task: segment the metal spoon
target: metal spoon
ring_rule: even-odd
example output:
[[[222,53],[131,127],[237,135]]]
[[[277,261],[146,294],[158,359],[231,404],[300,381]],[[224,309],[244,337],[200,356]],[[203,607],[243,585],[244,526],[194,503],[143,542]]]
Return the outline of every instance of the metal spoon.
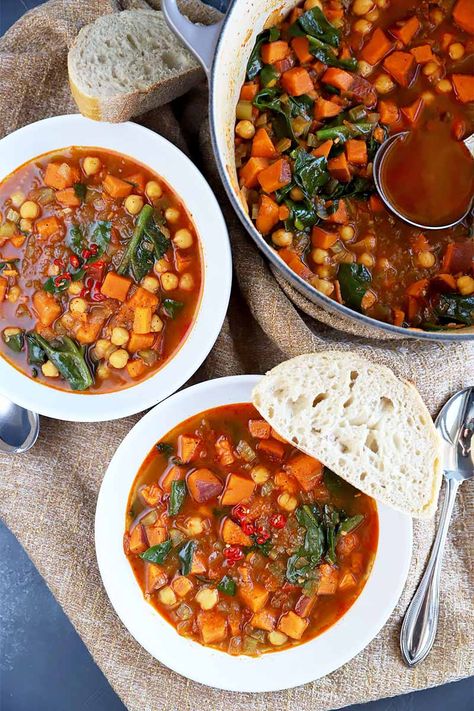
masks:
[[[427,230],[438,230],[452,227],[460,222],[467,216],[471,209],[472,205],[472,199],[466,210],[459,218],[448,224],[444,225],[431,226],[416,222],[410,219],[396,208],[391,201],[386,192],[381,178],[384,159],[387,155],[388,148],[408,135],[409,131],[404,131],[393,135],[386,139],[382,144],[375,155],[373,163],[373,179],[378,192],[381,198],[388,208],[398,217],[404,221],[414,226]],[[464,144],[474,158],[474,134],[472,134],[464,140]]]
[[[442,438],[442,465],[446,488],[438,529],[426,569],[418,588],[408,608],[401,628],[400,643],[402,655],[406,663],[412,667],[423,661],[429,653],[434,642],[438,625],[440,574],[445,543],[458,488],[463,481],[474,476],[474,387],[470,387],[456,393],[443,407],[436,420],[436,426]]]
[[[35,444],[39,433],[39,416],[35,413],[25,409],[13,403],[1,394],[0,396],[0,451],[8,453],[21,453],[25,452]]]

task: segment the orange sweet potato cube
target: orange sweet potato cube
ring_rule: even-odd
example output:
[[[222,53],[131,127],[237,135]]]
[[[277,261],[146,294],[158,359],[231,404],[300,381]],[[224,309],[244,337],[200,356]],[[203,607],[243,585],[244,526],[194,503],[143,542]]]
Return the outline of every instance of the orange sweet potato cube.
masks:
[[[154,591],[162,587],[167,583],[168,579],[167,574],[161,566],[156,564],[150,563],[147,562],[146,566],[145,583],[145,587],[146,593],[150,594]]]
[[[249,499],[253,493],[256,485],[251,479],[239,474],[230,474],[227,478],[224,491],[221,497],[221,505],[225,506],[229,505],[232,506],[236,504]]]
[[[104,189],[111,197],[116,199],[125,198],[129,196],[133,189],[133,186],[129,183],[110,174],[108,174],[103,181],[102,185]]]
[[[212,610],[207,611],[200,611],[197,616],[197,624],[204,644],[210,644],[223,641],[227,635],[227,624],[226,617],[222,613]]]
[[[128,292],[132,283],[131,279],[118,274],[110,270],[107,274],[101,287],[101,292],[105,297],[116,299],[122,302],[126,300]]]
[[[283,458],[285,450],[284,444],[280,441],[271,438],[266,440],[260,440],[257,445],[257,450],[272,460],[277,461],[281,460]]]
[[[168,534],[167,529],[163,526],[156,523],[146,527],[145,530],[148,541],[149,547],[154,546],[164,542],[168,538]]]
[[[4,277],[0,276],[0,302],[4,301],[6,295],[8,284],[8,280]]]
[[[271,610],[263,609],[252,616],[250,623],[253,627],[267,631],[271,631],[275,628],[276,616]]]
[[[317,460],[303,453],[299,453],[290,459],[285,468],[298,482],[303,490],[307,492],[312,490],[316,485],[320,483],[323,475],[323,465]]]
[[[270,424],[263,419],[259,419],[257,420],[249,420],[248,424],[248,428],[251,435],[256,438],[261,439],[266,439],[270,438],[271,432],[271,428]]]
[[[187,486],[190,494],[197,503],[202,503],[218,497],[221,493],[223,488],[223,483],[212,471],[206,468],[198,468],[191,472],[187,478]]]
[[[140,495],[148,506],[153,507],[157,506],[161,499],[161,490],[157,483],[153,483],[146,485],[139,491]]]
[[[128,300],[127,305],[133,310],[139,307],[150,307],[153,311],[158,305],[159,300],[156,295],[140,286],[139,286]]]
[[[330,595],[336,592],[338,585],[338,577],[339,577],[337,569],[328,564],[323,564],[319,566],[319,572],[320,578],[318,586],[317,595]]]
[[[292,639],[299,640],[302,636],[309,624],[309,620],[301,618],[291,610],[281,616],[278,623],[278,630],[282,632]]]
[[[129,353],[135,353],[142,350],[147,350],[152,348],[155,338],[155,333],[144,334],[140,334],[132,333],[129,341],[126,347]]]
[[[141,335],[150,333],[151,329],[152,311],[151,307],[145,306],[140,306],[135,309],[134,316],[133,328],[133,332]]]
[[[181,575],[173,580],[171,585],[175,593],[180,597],[185,597],[189,593],[190,593],[194,586],[191,580],[185,576]]]
[[[62,224],[58,218],[54,216],[45,217],[36,221],[35,228],[38,234],[38,239],[46,239],[58,233],[62,230]]]
[[[177,451],[179,459],[184,463],[189,463],[195,458],[202,440],[198,436],[183,434],[178,436],[178,444]]]
[[[53,163],[48,163],[44,176],[44,183],[49,187],[51,187],[57,190],[63,190],[67,188],[72,187],[74,183],[80,181],[80,174],[78,169],[65,162],[61,163]]]
[[[34,307],[37,312],[40,323],[47,327],[51,325],[61,313],[62,311],[61,305],[56,301],[53,295],[45,291],[41,290],[34,293],[33,298],[33,303]]]
[[[168,466],[164,473],[161,475],[159,483],[163,491],[170,492],[171,488],[172,482],[184,479],[185,475],[185,468],[177,466],[172,464],[173,465]]]
[[[225,517],[222,522],[220,531],[222,539],[226,544],[233,545],[238,545],[248,547],[252,545],[252,539],[246,534],[242,530],[239,525],[234,522],[231,518]]]
[[[241,585],[239,589],[239,594],[245,605],[255,613],[261,611],[265,606],[269,597],[269,592],[261,585],[257,583]]]
[[[134,528],[130,535],[129,544],[129,549],[131,553],[140,553],[145,551],[149,547],[144,527],[140,524],[137,524]]]

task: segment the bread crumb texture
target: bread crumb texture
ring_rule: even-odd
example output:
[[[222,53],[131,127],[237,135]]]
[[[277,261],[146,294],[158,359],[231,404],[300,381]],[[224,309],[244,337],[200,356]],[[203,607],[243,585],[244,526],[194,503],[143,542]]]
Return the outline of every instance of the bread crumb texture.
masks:
[[[440,439],[429,413],[415,387],[398,379],[388,368],[370,362],[352,353],[328,352],[299,356],[281,364],[268,373],[253,390],[253,401],[256,407],[282,437],[295,444],[298,448],[316,458],[355,487],[379,501],[414,517],[427,518],[435,514],[441,479],[440,456]]]

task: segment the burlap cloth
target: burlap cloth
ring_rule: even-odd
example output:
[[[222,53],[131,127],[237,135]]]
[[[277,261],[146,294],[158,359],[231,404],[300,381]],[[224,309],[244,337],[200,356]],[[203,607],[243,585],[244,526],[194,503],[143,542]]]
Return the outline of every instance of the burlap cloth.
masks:
[[[102,424],[75,424],[42,419],[40,440],[29,454],[14,457],[0,456],[1,486],[0,513],[6,523],[20,540],[117,693],[131,711],[196,711],[204,707],[214,711],[295,709],[299,711],[322,711],[439,684],[473,674],[474,662],[472,590],[474,572],[472,558],[474,486],[466,484],[460,492],[446,548],[439,629],[434,649],[426,662],[411,671],[401,661],[398,646],[400,622],[423,569],[433,537],[434,523],[416,523],[412,565],[405,590],[394,613],[378,637],[354,660],[328,677],[293,690],[270,694],[236,694],[205,688],[170,671],[144,652],[124,628],[108,602],[99,577],[94,550],[93,529],[97,493],[107,465],[117,446],[140,416]],[[242,230],[223,193],[210,150],[206,119],[206,87],[202,85],[180,100],[139,118],[191,155],[211,183],[225,212],[232,242],[236,278],[228,315],[215,347],[195,379],[250,372],[262,372],[286,358],[324,348],[351,349],[388,366],[417,384],[433,415],[450,394],[474,381],[474,344],[421,343],[410,340],[383,340],[381,331],[354,333],[352,326],[316,308],[273,274]],[[49,116],[76,111],[67,85],[66,52],[80,27],[102,14],[133,6],[147,6],[140,0],[120,4],[112,0],[53,0],[26,15],[0,40],[0,136],[31,122]],[[205,8],[204,16],[212,17],[215,12]]]

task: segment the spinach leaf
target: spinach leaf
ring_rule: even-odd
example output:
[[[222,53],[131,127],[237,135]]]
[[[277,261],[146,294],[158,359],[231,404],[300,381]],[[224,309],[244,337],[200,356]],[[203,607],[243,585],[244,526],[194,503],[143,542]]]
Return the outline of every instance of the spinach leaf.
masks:
[[[339,59],[332,49],[329,45],[314,37],[307,35],[307,38],[309,42],[309,52],[320,61],[330,67],[335,67],[344,69],[355,70],[357,67],[357,58]]]
[[[353,309],[360,310],[363,297],[368,289],[372,279],[370,271],[363,264],[349,263],[342,263],[339,267],[337,278],[338,278],[344,303],[348,305]]]
[[[175,318],[180,310],[184,306],[183,302],[177,301],[169,298],[165,298],[162,303],[162,307],[166,314],[168,316],[173,319]]]
[[[198,543],[194,540],[189,540],[181,547],[178,553],[178,557],[180,561],[181,565],[181,571],[180,571],[182,575],[188,575],[191,571],[193,560],[193,556]]]
[[[330,177],[327,171],[327,162],[324,156],[315,157],[300,147],[292,155],[295,159],[293,168],[294,178],[295,182],[301,189],[307,198],[310,199],[317,193],[318,189],[327,183]]]
[[[316,132],[317,139],[323,141],[330,139],[338,139],[342,142],[344,142],[349,138],[360,136],[365,136],[370,134],[374,128],[374,124],[367,122],[358,122],[356,123],[346,123],[321,129]]]
[[[118,274],[123,275],[128,272],[132,265],[132,259],[141,241],[145,231],[153,215],[153,208],[147,204],[143,206],[137,218],[133,234],[123,255],[117,271]]]
[[[457,323],[469,326],[473,324],[474,320],[474,295],[466,296],[459,294],[453,294],[445,293],[439,295],[434,306],[435,315],[444,323],[448,322]]]
[[[168,516],[176,516],[179,512],[186,496],[186,483],[182,480],[172,482],[170,496],[168,504]]]
[[[263,44],[265,43],[274,41],[278,39],[280,35],[280,30],[276,27],[272,27],[272,28],[265,30],[257,35],[256,42],[250,55],[247,66],[246,74],[249,81],[253,80],[259,73],[264,66],[261,58],[260,51]]]
[[[139,283],[150,271],[153,267],[154,263],[154,252],[152,243],[142,238],[131,256],[130,265],[130,270],[136,282]]]
[[[78,225],[71,225],[66,236],[65,240],[66,244],[76,255],[80,256],[82,251],[86,247],[87,241],[81,229]]]
[[[260,73],[260,81],[263,87],[267,87],[271,84],[273,85],[279,79],[279,74],[273,65],[264,65]]]
[[[73,186],[74,192],[77,197],[83,202],[85,199],[87,191],[87,186],[84,184],[79,182],[75,182]]]
[[[296,97],[288,96],[290,112],[292,117],[300,116],[307,120],[312,120],[312,108],[314,104],[314,100],[306,94]]]
[[[336,544],[336,532],[340,519],[339,513],[332,507],[326,504],[323,509],[323,521],[326,533],[326,558],[329,562],[334,563],[336,562],[336,552],[335,548]]]
[[[144,205],[137,218],[133,234],[123,255],[119,266],[117,272],[122,275],[130,271],[136,282],[140,282],[153,266],[155,259],[160,259],[170,246],[170,242],[157,227],[153,218],[153,209],[149,204]]]
[[[27,360],[30,365],[42,365],[46,360],[46,356],[43,350],[37,342],[33,333],[26,333],[27,353]]]
[[[328,489],[330,493],[336,495],[341,493],[343,488],[343,484],[342,479],[329,469],[325,467],[323,473],[324,483]]]
[[[338,539],[342,532],[348,533],[356,529],[364,519],[364,515],[358,514],[351,517],[347,518],[340,522],[337,532],[337,537]]]
[[[265,88],[256,94],[253,101],[254,105],[261,110],[269,110],[273,112],[272,122],[274,130],[278,138],[287,137],[296,143],[296,137],[294,134],[291,122],[291,107],[290,103],[285,104],[281,102],[280,98],[281,94],[278,88]]]
[[[92,244],[97,244],[99,248],[100,254],[95,256],[94,261],[105,252],[106,252],[111,239],[111,233],[112,223],[109,221],[97,221],[92,226],[92,231],[90,235],[89,242]]]
[[[320,7],[315,7],[305,12],[290,28],[289,31],[290,36],[300,36],[305,34],[319,39],[334,47],[339,47],[340,33],[326,18]]]
[[[172,547],[172,542],[169,538],[168,540],[156,545],[149,548],[147,550],[140,554],[140,558],[146,561],[156,564],[162,564],[165,560],[170,552]]]
[[[0,272],[7,268],[14,266],[18,261],[19,263],[19,259],[15,258],[11,258],[13,259],[0,260]]]
[[[11,335],[6,335],[5,330],[2,333],[2,338],[5,344],[14,352],[19,353],[23,350],[25,343],[25,339],[24,332],[20,331]]]
[[[272,548],[272,544],[270,538],[263,543],[257,543],[257,536],[253,535],[252,536],[254,543],[250,549],[250,550],[254,551],[259,552],[266,557],[268,557],[269,553]]]
[[[285,221],[289,226],[293,225],[296,230],[303,231],[315,225],[319,220],[318,216],[311,202],[307,200],[298,202],[293,201],[288,199],[289,200],[285,200],[285,204],[290,211],[290,217]]]
[[[161,442],[156,444],[156,449],[162,454],[166,456],[171,456],[174,452],[174,447],[171,443]]]
[[[151,221],[145,229],[145,236],[150,241],[153,246],[155,260],[161,259],[171,246],[171,242],[169,238],[166,237],[157,225],[155,221]]]
[[[234,596],[236,593],[237,587],[235,582],[232,578],[227,575],[225,575],[221,580],[217,586],[218,590],[223,593],[230,596]]]
[[[299,523],[306,528],[306,534],[303,548],[306,555],[314,567],[318,563],[324,552],[324,533],[314,513],[310,506],[306,504],[300,507],[296,511],[296,516]]]
[[[339,183],[338,181],[334,181],[334,189],[326,189],[325,194],[328,199],[332,199],[344,197],[346,198],[351,197],[359,199],[367,199],[376,189],[374,184],[371,180],[357,176],[354,179],[347,183]]]
[[[31,334],[34,338],[39,347],[43,350],[47,357],[57,368],[61,374],[69,383],[73,390],[85,390],[92,386],[94,381],[90,370],[84,356],[84,351],[78,346],[76,342],[67,336],[62,336],[50,342],[38,334]]]

